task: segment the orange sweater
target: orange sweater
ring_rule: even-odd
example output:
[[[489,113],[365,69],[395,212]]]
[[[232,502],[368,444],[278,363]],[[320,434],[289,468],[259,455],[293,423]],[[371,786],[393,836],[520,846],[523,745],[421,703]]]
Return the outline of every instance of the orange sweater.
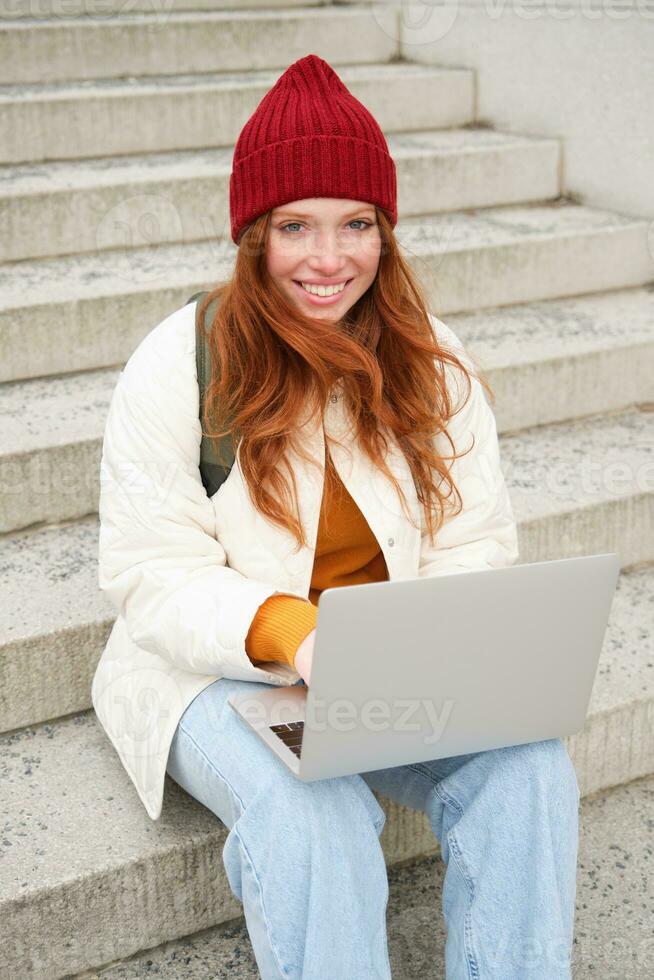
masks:
[[[309,600],[287,595],[274,595],[265,600],[257,611],[246,637],[246,651],[253,663],[268,661],[284,662],[294,666],[294,658],[300,643],[316,625],[318,612],[317,607],[320,594],[325,588],[388,580],[389,576],[385,559],[378,543],[362,513],[340,479],[327,450],[326,457],[332,480],[326,478],[320,513],[315,556],[310,587]]]

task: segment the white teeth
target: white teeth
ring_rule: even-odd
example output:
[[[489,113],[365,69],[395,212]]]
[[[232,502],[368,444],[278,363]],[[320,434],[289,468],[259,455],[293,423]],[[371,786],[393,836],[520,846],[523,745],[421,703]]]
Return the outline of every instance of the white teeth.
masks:
[[[329,296],[342,291],[347,283],[343,283],[335,286],[317,286],[302,282],[301,285],[307,291],[315,295],[324,296]]]

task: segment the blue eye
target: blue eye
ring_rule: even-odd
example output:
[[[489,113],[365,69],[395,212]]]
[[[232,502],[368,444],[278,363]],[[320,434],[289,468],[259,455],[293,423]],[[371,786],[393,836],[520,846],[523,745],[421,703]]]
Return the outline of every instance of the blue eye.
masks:
[[[357,224],[363,225],[364,228],[354,229],[360,231],[364,231],[371,226],[371,222],[368,222],[363,219],[353,219],[348,225]],[[294,226],[299,226],[302,224],[299,222],[290,222],[286,224],[279,227],[281,231],[286,231],[289,227]]]

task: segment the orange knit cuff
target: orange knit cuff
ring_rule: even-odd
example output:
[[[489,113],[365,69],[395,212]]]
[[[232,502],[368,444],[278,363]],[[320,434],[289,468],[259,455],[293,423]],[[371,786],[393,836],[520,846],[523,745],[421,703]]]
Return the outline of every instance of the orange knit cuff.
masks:
[[[293,667],[296,653],[300,644],[317,624],[318,608],[310,601],[296,596],[283,593],[276,593],[266,599],[258,609],[252,622],[245,641],[246,652],[252,661],[274,661],[286,663]]]

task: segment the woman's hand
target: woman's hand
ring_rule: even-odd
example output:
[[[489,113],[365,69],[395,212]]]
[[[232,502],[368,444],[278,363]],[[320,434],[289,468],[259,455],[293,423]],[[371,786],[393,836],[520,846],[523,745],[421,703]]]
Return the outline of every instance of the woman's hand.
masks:
[[[311,671],[316,630],[315,627],[305,638],[299,646],[295,656],[295,667],[307,685],[309,684]]]

